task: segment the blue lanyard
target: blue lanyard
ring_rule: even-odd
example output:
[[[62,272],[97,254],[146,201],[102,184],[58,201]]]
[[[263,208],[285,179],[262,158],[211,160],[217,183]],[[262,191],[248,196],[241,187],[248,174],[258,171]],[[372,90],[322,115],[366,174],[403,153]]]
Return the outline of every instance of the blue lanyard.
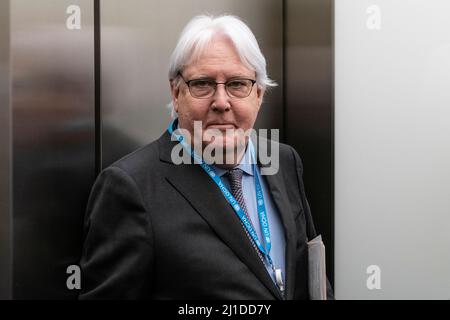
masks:
[[[255,179],[257,209],[265,244],[265,249],[262,245],[256,233],[242,208],[239,205],[237,201],[224,184],[219,176],[212,167],[205,163],[202,158],[195,153],[189,145],[184,141],[184,137],[174,132],[173,127],[177,119],[174,119],[169,125],[167,131],[177,139],[181,143],[184,148],[213,180],[219,188],[226,199],[230,204],[254,241],[257,247],[268,260],[271,266],[273,267],[273,263],[270,256],[271,242],[270,232],[268,219],[266,213],[264,198],[262,188],[260,182],[260,177],[256,165],[252,165]],[[251,143],[250,143],[252,159],[256,160],[255,152]]]

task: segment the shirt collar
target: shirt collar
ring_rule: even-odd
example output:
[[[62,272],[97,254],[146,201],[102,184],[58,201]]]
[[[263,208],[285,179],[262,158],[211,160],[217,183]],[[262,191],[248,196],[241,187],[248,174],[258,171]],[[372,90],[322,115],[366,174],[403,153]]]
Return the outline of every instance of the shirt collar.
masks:
[[[240,169],[245,173],[252,176],[254,175],[253,169],[251,153],[252,145],[252,140],[249,138],[247,146],[245,153],[240,162],[235,168],[239,168]],[[216,173],[220,176],[222,176],[230,170],[228,169],[221,168],[215,165],[213,165],[213,167]]]

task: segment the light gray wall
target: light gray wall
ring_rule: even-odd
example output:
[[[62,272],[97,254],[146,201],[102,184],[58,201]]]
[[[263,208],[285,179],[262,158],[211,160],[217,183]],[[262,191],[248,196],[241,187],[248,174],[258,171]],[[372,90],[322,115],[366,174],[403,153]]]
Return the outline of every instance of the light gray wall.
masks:
[[[335,193],[336,200],[335,223],[335,275],[336,297],[340,299],[450,299],[450,132],[450,2],[446,0],[413,0],[395,1],[387,0],[369,1],[337,0],[335,4]],[[377,264],[381,270],[381,289],[369,290],[366,285],[366,267]],[[375,25],[373,13],[365,11],[372,5],[377,5],[381,13],[381,29],[370,29]]]

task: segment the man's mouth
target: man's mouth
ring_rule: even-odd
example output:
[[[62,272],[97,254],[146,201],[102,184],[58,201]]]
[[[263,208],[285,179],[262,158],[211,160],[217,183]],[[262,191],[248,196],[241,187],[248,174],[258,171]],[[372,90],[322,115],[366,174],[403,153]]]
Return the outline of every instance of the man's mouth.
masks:
[[[207,125],[206,129],[216,129],[221,130],[232,129],[236,129],[236,126],[234,124],[230,123],[214,123]]]

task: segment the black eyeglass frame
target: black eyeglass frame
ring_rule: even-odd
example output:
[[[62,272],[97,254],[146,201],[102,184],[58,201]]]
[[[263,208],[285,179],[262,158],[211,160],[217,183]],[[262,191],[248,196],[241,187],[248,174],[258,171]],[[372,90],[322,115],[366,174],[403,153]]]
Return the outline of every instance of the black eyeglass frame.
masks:
[[[227,94],[230,98],[241,99],[247,98],[251,93],[255,84],[257,81],[253,79],[243,78],[234,78],[229,80],[225,82],[217,82],[214,80],[210,78],[203,78],[193,79],[186,81],[180,72],[178,72],[178,76],[182,77],[181,78],[188,87],[191,96],[197,99],[208,99],[212,97],[213,97],[216,92],[217,88],[217,85],[222,84],[225,86],[225,90]],[[199,80],[209,80],[215,84],[213,93],[212,94],[204,97],[199,97],[192,94],[191,90],[190,83],[194,81],[198,81]],[[227,88],[227,83],[237,80],[247,80],[251,82],[252,83],[251,87],[247,96],[241,97],[234,96],[230,94]]]

